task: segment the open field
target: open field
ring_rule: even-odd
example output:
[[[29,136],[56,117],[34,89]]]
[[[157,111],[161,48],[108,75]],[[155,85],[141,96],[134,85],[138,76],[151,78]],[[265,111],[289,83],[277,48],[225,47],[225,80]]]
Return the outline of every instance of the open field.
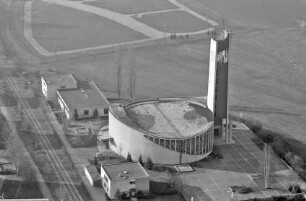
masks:
[[[291,1],[283,0],[219,0],[215,1],[205,0],[195,0],[189,1],[183,0],[179,0],[179,2],[183,2],[187,5],[203,5],[214,11],[220,15],[224,15],[226,21],[229,20],[241,26],[246,27],[274,29],[275,28],[283,28],[290,27],[295,25],[297,19],[302,19],[306,20],[306,14],[305,12],[306,2],[302,0],[295,0]],[[200,6],[196,6],[199,10]]]
[[[32,8],[32,25],[33,35],[40,45],[41,45],[46,49],[50,51],[61,51],[105,45],[116,43],[145,39],[145,36],[135,31],[117,23],[102,17],[65,7],[44,3],[40,1],[35,1]]]
[[[153,0],[155,1],[149,0],[127,0],[123,1],[119,0],[95,0],[97,1],[93,1],[83,2],[83,4],[86,4],[106,9],[116,12],[124,14],[132,14],[148,12],[149,12],[172,9],[178,8],[167,0]]]
[[[135,19],[156,29],[164,32],[173,33],[183,33],[194,32],[206,29],[210,27],[211,27],[211,25],[198,18],[184,11],[179,10],[175,10],[175,11],[164,12],[162,13],[144,14],[139,17],[137,15],[133,16]]]

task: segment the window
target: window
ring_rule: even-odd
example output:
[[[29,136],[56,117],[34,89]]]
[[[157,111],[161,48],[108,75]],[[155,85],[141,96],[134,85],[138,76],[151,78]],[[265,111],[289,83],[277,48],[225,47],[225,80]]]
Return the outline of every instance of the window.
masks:
[[[180,152],[181,148],[181,140],[176,140],[176,146],[175,150],[178,152]]]
[[[170,148],[171,150],[175,150],[175,140],[171,140],[170,143]]]
[[[84,115],[89,115],[89,110],[84,110]]]
[[[128,182],[132,185],[136,183],[136,181],[135,180],[131,180]]]
[[[108,182],[108,177],[107,179],[106,175],[104,175],[104,179],[107,184]]]
[[[191,154],[195,154],[195,138],[191,138],[191,143],[190,141],[191,145],[190,143],[191,149]]]
[[[190,139],[187,139],[186,142],[186,153],[189,154],[190,154]]]
[[[164,139],[160,139],[160,146],[164,147]]]
[[[165,140],[165,147],[169,149],[170,147],[170,140]]]
[[[108,114],[108,108],[104,108],[104,114]]]
[[[60,89],[65,89],[67,87],[65,86],[60,86]]]

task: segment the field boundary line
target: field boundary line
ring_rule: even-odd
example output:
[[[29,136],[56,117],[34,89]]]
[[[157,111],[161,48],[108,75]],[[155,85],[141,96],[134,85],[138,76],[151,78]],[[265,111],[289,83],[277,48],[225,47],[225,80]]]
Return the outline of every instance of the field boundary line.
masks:
[[[41,55],[46,56],[51,56],[54,55],[43,47],[34,39],[32,31],[32,7],[33,1],[26,1],[24,5],[24,36],[36,51],[40,53]]]

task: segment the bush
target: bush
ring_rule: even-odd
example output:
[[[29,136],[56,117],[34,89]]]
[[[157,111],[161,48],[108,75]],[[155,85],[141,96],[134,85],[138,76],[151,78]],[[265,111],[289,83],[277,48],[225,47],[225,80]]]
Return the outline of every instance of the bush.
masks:
[[[148,170],[152,170],[154,165],[153,166],[153,162],[151,158],[149,156],[147,159],[146,167]]]
[[[106,200],[110,200],[110,199],[107,193],[105,191],[105,196]]]
[[[140,155],[138,159],[138,161],[142,167],[144,164],[142,160],[142,156]]]
[[[305,201],[306,199],[304,198],[302,194],[297,194],[299,195],[289,196],[277,196],[262,198],[253,198],[246,200],[249,201]]]
[[[142,197],[143,199],[144,195],[142,191],[138,191],[137,194],[137,198],[141,199]]]
[[[174,186],[170,183],[164,182],[150,181],[150,186],[149,184],[150,189],[150,192],[155,194],[158,195],[174,195],[178,192],[177,191]]]
[[[133,161],[130,153],[128,153],[127,158],[127,162],[132,162]]]
[[[115,199],[122,200],[122,196],[120,190],[118,189],[116,190],[115,195],[114,195]],[[107,194],[106,194],[107,195]],[[108,197],[108,196],[107,197]]]
[[[232,119],[235,119],[242,122],[243,123],[248,127],[263,141],[270,144],[273,149],[278,156],[283,159],[292,167],[295,172],[306,181],[306,161],[304,158],[304,153],[299,150],[296,146],[296,142],[290,142],[290,139],[288,139],[282,135],[273,131],[269,130],[263,129],[261,123],[255,120],[246,119],[242,119],[235,116],[231,115]]]
[[[248,187],[241,185],[243,186],[231,186],[232,191],[235,192],[242,194],[247,194],[253,191],[252,190],[252,189]]]
[[[167,169],[163,166],[154,166],[153,169],[154,171],[161,172],[165,171]]]
[[[288,189],[291,193],[301,193],[301,190],[299,185],[290,185]]]
[[[75,120],[78,120],[79,118],[77,110],[75,108],[74,115]]]

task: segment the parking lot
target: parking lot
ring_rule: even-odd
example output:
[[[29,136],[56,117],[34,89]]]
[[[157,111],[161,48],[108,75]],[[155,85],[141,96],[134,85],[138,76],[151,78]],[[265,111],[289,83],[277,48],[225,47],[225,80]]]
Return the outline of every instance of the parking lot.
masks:
[[[240,199],[244,199],[258,197],[265,197],[282,194],[289,194],[286,190],[291,183],[304,183],[273,153],[271,153],[271,169],[269,181],[269,189],[264,189],[263,168],[264,155],[263,148],[263,143],[249,130],[243,125],[237,123],[237,127],[233,129],[233,143],[229,144],[225,144],[219,140],[216,140],[215,152],[222,156],[222,159],[205,160],[201,162],[197,162],[192,165],[195,171],[191,173],[183,173],[178,176],[184,182],[184,195],[188,198],[194,197],[194,201],[207,201],[214,200],[221,201],[230,200],[231,192],[228,187],[236,185],[242,185],[252,188],[253,192],[248,194],[236,194],[235,196]]]

